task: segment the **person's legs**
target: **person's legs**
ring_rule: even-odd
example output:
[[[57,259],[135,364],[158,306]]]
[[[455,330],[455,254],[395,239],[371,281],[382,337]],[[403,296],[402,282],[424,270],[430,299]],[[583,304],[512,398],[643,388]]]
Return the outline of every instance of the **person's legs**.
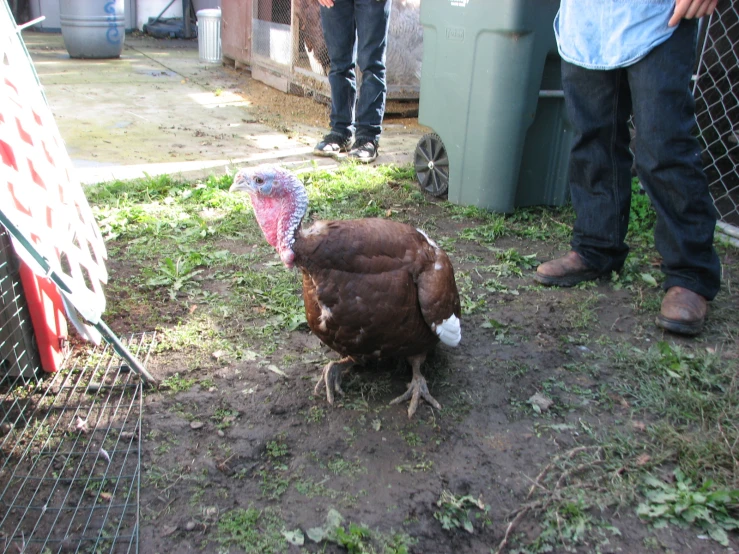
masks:
[[[335,0],[333,8],[320,7],[323,32],[330,60],[330,68],[328,77],[331,93],[331,105],[330,124],[332,133],[350,140],[354,129],[353,125],[357,92],[354,55],[354,46],[356,37],[355,10],[355,0]]]
[[[362,75],[356,114],[356,135],[358,144],[361,140],[379,142],[387,95],[386,70],[385,62],[386,58],[387,40],[392,0],[354,0],[355,17],[357,29],[357,62]]]
[[[713,246],[716,214],[702,167],[700,144],[692,134],[695,124],[694,101],[690,86],[696,49],[697,23],[693,20],[683,20],[670,39],[650,52],[645,58],[627,69],[632,95],[636,130],[635,145],[635,163],[638,175],[651,200],[657,214],[655,233],[655,245],[662,258],[662,270],[666,276],[663,288],[681,287],[698,294],[709,300],[714,298],[720,288],[720,263]]]
[[[562,76],[567,113],[574,130],[574,138],[569,161],[569,181],[572,201],[576,216],[571,243],[572,249],[581,256],[588,266],[603,274],[607,274],[622,267],[628,253],[628,247],[624,242],[628,227],[631,196],[631,155],[629,149],[628,119],[631,111],[631,102],[626,74],[623,70],[600,71],[585,69],[563,61]]]
[[[631,155],[629,151],[630,138],[627,121],[630,114],[631,102],[626,73],[622,70],[600,71],[587,69],[562,61],[562,79],[567,113],[574,132],[574,138],[569,161],[569,182],[572,201],[576,216],[571,243],[572,251],[565,256],[542,264],[537,269],[534,279],[545,285],[572,286],[583,281],[596,279],[622,267],[629,250],[624,241],[628,227],[631,193]]]

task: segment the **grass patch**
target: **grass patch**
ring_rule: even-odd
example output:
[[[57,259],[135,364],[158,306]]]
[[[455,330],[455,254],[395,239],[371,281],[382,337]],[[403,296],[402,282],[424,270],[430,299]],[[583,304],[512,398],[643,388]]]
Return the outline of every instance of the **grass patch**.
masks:
[[[708,352],[700,339],[688,347],[644,342],[644,335],[628,338],[641,348],[598,342],[600,309],[605,305],[590,283],[567,294],[552,341],[541,343],[563,357],[574,351],[579,357],[554,364],[579,363],[578,370],[555,374],[534,359],[527,367],[510,343],[532,340],[533,325],[505,322],[498,308],[533,290],[520,283],[537,267],[536,256],[524,252],[567,248],[575,216],[571,208],[525,208],[507,216],[431,200],[419,192],[410,167],[342,165],[336,172],[302,173],[312,206],[306,220],[379,217],[408,222],[425,230],[453,256],[465,322],[488,330],[490,339],[501,345],[501,357],[484,362],[482,369],[502,376],[514,399],[531,397],[515,388],[516,381],[530,382],[533,370],[544,372],[536,387],[556,400],[554,409],[532,418],[529,405],[513,413],[520,423],[530,419],[535,434],[568,433],[569,450],[554,452],[534,480],[536,484],[512,519],[505,537],[520,553],[571,550],[595,551],[619,530],[607,523],[609,509],[636,512],[654,525],[688,524],[722,542],[718,528],[731,533],[739,483],[734,445],[739,443],[735,353]],[[228,194],[231,175],[187,183],[165,176],[86,188],[114,261],[117,280],[110,285],[109,312],[140,325],[155,322],[160,333],[155,355],[173,357],[179,371],[164,381],[173,395],[193,387],[212,388],[217,381],[202,377],[216,367],[259,402],[283,385],[265,391],[251,380],[256,370],[274,364],[288,373],[325,356],[323,349],[310,345],[300,354],[282,346],[290,333],[306,329],[299,275],[285,269],[258,229],[247,195]],[[366,470],[360,463],[329,455],[320,465],[322,475],[313,481],[288,472],[289,459],[300,460],[300,443],[277,433],[264,442],[258,469],[236,475],[251,475],[265,505],[279,500],[290,487],[307,498],[320,497],[345,505],[356,504],[358,496],[327,487],[329,480],[358,481]],[[389,371],[377,372],[352,371],[344,383],[347,394],[331,411],[322,403],[299,412],[312,431],[331,434],[349,446],[362,441],[362,432],[398,432],[376,406],[378,398],[388,397],[394,382]],[[610,287],[624,290],[637,314],[659,309],[661,276],[653,247],[654,212],[635,181],[628,241],[632,249],[623,271],[613,276]],[[221,548],[250,552],[284,552],[298,532],[285,535],[279,512],[249,507],[220,514],[216,535]],[[428,442],[438,445],[486,398],[482,392],[461,387],[449,390],[442,410],[427,423],[437,433],[430,437],[407,429],[399,432],[412,455],[393,470],[418,475],[447,469],[425,455]],[[383,534],[355,523],[339,522],[323,540],[334,543],[322,548],[362,552],[405,552],[411,543],[407,537]],[[438,524],[463,535],[468,526],[490,525],[477,499],[449,495],[437,506]],[[146,482],[168,498],[183,478],[199,502],[206,497],[206,484],[187,469],[150,467]],[[175,403],[168,410],[185,421],[208,418],[218,430],[234,425],[239,412],[226,402],[210,406]],[[519,516],[534,519],[539,529],[520,541],[515,533]],[[153,453],[158,463],[170,456],[176,443],[164,436]],[[723,308],[724,343],[735,337],[733,313]],[[336,409],[350,411],[357,418],[336,429]],[[230,450],[209,447],[209,455],[229,458]],[[233,385],[219,380],[219,395]],[[525,249],[509,248],[511,242],[525,242]]]
[[[619,372],[614,381],[596,391],[575,390],[572,386],[550,378],[543,389],[570,392],[597,402],[611,393],[623,397],[631,413],[633,430],[625,434],[614,427],[591,427],[581,419],[578,431],[582,434],[581,444],[554,456],[534,480],[525,503],[512,521],[501,544],[506,546],[518,522],[528,513],[536,514],[540,534],[514,553],[535,553],[587,545],[594,549],[619,530],[593,515],[630,505],[637,515],[659,527],[667,525],[692,526],[721,544],[728,543],[727,533],[736,530],[739,519],[739,471],[734,450],[739,441],[739,405],[736,364],[704,348],[691,349],[661,341],[648,349],[610,347],[604,352]]]
[[[739,488],[739,475],[733,445],[739,444],[739,395],[736,364],[722,359],[714,353],[698,348],[693,350],[663,342],[646,350],[630,349],[617,353],[617,365],[631,375],[619,388],[621,394],[632,402],[638,414],[646,415],[663,414],[647,430],[655,449],[667,453],[672,453],[681,470],[691,479],[700,482],[705,479],[713,479],[720,487]]]
[[[194,378],[190,379],[184,377],[178,372],[165,379],[161,382],[161,386],[169,390],[174,393],[183,392],[189,390],[198,380]]]
[[[226,548],[237,547],[251,554],[268,554],[286,552],[289,544],[281,532],[284,527],[284,522],[279,514],[275,509],[267,508],[261,510],[251,507],[246,509],[240,508],[227,512],[220,516],[217,526],[216,541]]]

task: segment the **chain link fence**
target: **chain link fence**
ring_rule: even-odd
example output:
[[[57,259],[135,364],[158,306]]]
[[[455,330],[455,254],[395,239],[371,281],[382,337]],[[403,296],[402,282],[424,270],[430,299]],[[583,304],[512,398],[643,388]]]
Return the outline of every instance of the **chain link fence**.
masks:
[[[320,4],[315,0],[255,0],[252,39],[252,71],[255,78],[285,92],[330,97],[330,90],[327,77],[330,66],[329,58],[321,27]],[[420,92],[420,75],[423,47],[423,31],[420,21],[420,0],[393,0],[386,61],[388,90],[388,100],[417,100]]]
[[[720,219],[719,230],[739,240],[739,91],[736,86],[739,81],[739,7],[730,0],[721,0],[716,10],[702,30],[702,44],[694,87],[696,102],[696,118],[704,151],[703,160],[712,196]]]

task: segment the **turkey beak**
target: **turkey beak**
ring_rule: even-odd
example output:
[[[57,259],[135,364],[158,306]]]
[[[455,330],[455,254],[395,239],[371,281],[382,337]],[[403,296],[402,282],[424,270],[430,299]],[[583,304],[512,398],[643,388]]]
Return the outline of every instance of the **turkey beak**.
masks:
[[[254,192],[256,188],[255,184],[247,177],[240,172],[235,176],[234,181],[229,190],[229,192]]]

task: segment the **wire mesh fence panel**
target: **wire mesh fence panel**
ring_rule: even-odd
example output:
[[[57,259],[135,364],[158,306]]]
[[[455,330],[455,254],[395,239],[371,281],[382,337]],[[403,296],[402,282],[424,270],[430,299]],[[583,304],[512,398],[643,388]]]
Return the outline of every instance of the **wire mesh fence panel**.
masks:
[[[390,22],[386,60],[388,95],[389,99],[419,99],[421,68],[423,52],[423,29],[420,22],[420,6],[421,0],[393,0]]]
[[[49,379],[28,384],[17,380],[0,384],[0,450],[2,457],[0,468],[0,552],[138,552],[142,392],[142,380],[107,344],[80,354],[73,354],[62,369]],[[156,343],[153,333],[130,337],[127,346],[138,356],[145,360]]]
[[[256,78],[286,92],[316,95],[326,97],[330,96],[328,77],[330,69],[330,59],[324,38],[320,12],[322,6],[315,0],[256,0],[254,12],[252,39],[252,55]],[[420,21],[420,0],[392,0],[386,59],[386,80],[388,87],[388,100],[415,100],[419,98],[421,65],[423,50],[423,31]],[[358,67],[357,76],[361,81],[361,71]]]
[[[417,99],[420,91],[420,74],[423,51],[423,31],[420,21],[420,0],[392,0],[386,57],[386,80],[388,87],[388,99]],[[297,41],[293,58],[294,79],[300,84],[328,96],[330,92],[327,78],[330,68],[330,61],[323,35],[320,14],[320,4],[314,0],[294,0],[294,10]]]
[[[252,50],[253,56],[261,57],[265,61],[290,68],[292,57],[291,0],[257,0],[255,16],[253,23],[253,31]]]
[[[0,224],[0,379],[21,378],[33,380],[40,370],[40,362],[36,345],[34,338],[33,329],[20,278],[19,266],[9,237],[4,227]]]
[[[739,77],[739,6],[728,0],[722,0],[710,20],[700,58],[694,92],[696,99],[696,117],[704,152],[703,159],[712,196],[721,221],[739,232],[739,92],[736,87]]]
[[[320,4],[315,0],[294,0],[294,12],[295,18],[294,25],[297,29],[297,43],[293,53],[293,78],[296,83],[311,91],[319,93],[327,97],[331,95],[327,79],[330,68],[330,59],[324,38],[320,14]]]

